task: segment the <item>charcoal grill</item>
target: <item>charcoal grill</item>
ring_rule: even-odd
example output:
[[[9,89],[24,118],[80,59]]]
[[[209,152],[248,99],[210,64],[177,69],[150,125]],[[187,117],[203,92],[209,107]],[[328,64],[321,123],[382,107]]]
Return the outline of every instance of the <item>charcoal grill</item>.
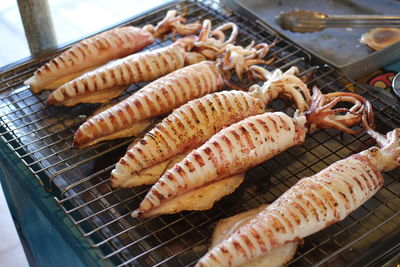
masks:
[[[82,150],[71,149],[73,134],[79,126],[98,106],[89,104],[82,104],[71,108],[46,106],[45,102],[48,92],[35,95],[22,83],[41,65],[64,49],[59,49],[39,58],[31,59],[0,73],[0,138],[43,187],[53,196],[54,200],[91,248],[106,265],[117,266],[131,265],[146,266],[181,266],[192,265],[207,251],[210,237],[216,222],[220,219],[274,200],[302,177],[313,174],[332,163],[374,144],[365,133],[353,136],[329,130],[322,130],[310,135],[303,145],[293,148],[247,172],[245,181],[235,193],[219,201],[211,210],[200,212],[186,212],[147,219],[135,219],[130,216],[131,211],[137,207],[149,187],[140,187],[132,189],[111,189],[109,181],[109,175],[115,164],[124,153],[131,139],[113,140]],[[400,232],[397,228],[400,224],[400,170],[385,174],[385,185],[374,197],[344,220],[305,239],[290,264],[296,266],[324,265],[333,264],[337,266],[381,263],[385,258],[398,253]],[[276,58],[270,69],[279,68],[285,70],[294,65],[298,66],[303,74],[313,70],[313,76],[308,82],[309,87],[316,85],[324,92],[354,90],[368,98],[374,106],[378,130],[385,132],[400,125],[400,114],[391,105],[340,74],[329,66],[313,66],[313,58],[299,47],[258,23],[221,7],[217,1],[205,0],[175,2],[128,21],[126,25],[142,26],[148,23],[154,24],[162,18],[167,10],[173,8],[183,12],[190,21],[208,18],[216,26],[228,21],[238,23],[240,30],[238,44],[245,45],[252,40],[270,43],[276,40],[277,44],[271,50],[267,59]],[[293,107],[287,101],[277,100],[271,105],[272,109],[293,113]],[[152,50],[170,44],[172,40],[155,41],[148,49]],[[144,84],[131,85],[121,99],[143,86]]]

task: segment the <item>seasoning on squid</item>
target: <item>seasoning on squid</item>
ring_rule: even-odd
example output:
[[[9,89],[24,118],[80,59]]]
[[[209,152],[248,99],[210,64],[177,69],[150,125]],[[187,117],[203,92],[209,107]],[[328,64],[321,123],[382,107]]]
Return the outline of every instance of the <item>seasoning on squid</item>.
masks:
[[[191,100],[222,89],[225,84],[229,82],[230,71],[234,69],[240,77],[245,70],[253,64],[261,64],[266,62],[262,59],[268,51],[270,46],[264,43],[256,45],[252,44],[245,48],[235,46],[229,43],[225,48],[226,52],[223,58],[216,61],[205,61],[191,65],[175,71],[147,85],[123,101],[91,118],[82,124],[77,131],[74,138],[74,146],[80,148],[95,144],[101,141],[130,136],[137,134],[137,125],[151,118],[168,113]]]
[[[367,131],[377,142],[380,148],[374,147],[334,163],[311,177],[303,178],[270,205],[263,210],[253,219],[242,226],[229,237],[221,242],[207,253],[198,263],[197,267],[208,266],[241,266],[254,259],[267,254],[271,251],[293,241],[301,239],[319,231],[332,224],[342,220],[372,197],[384,185],[384,179],[381,173],[390,171],[400,166],[400,127],[392,131],[385,136],[378,133],[367,126]]]
[[[224,128],[247,117],[265,112],[265,106],[279,96],[290,98],[298,105],[298,109],[302,112],[306,111],[311,100],[310,93],[305,83],[295,75],[299,72],[295,66],[284,73],[278,69],[271,73],[261,68],[252,68],[253,74],[261,75],[260,79],[268,79],[261,87],[256,85],[251,87],[248,92],[233,90],[214,93],[191,101],[176,109],[134,144],[117,164],[111,175],[111,182],[113,187],[129,187],[147,184],[152,184],[159,179],[163,171],[172,167],[174,162],[182,160],[184,154],[198,147],[215,134]]]
[[[168,170],[153,186],[147,194],[137,210],[131,214],[135,217],[174,213],[184,210],[198,210],[212,207],[213,203],[228,193],[232,192],[242,182],[243,178],[236,178],[243,172],[279,154],[289,148],[303,143],[308,132],[321,128],[336,128],[348,133],[354,134],[361,130],[348,128],[361,122],[362,115],[366,113],[372,122],[372,109],[370,103],[361,96],[351,93],[339,92],[323,95],[315,86],[313,92],[313,99],[309,109],[305,112],[296,112],[293,118],[281,112],[268,112],[247,118],[220,131],[201,146],[190,153],[181,161]],[[211,186],[216,183],[220,183],[224,190],[217,190],[218,194],[203,196],[203,203],[198,203],[195,208],[185,204],[179,198],[188,198],[204,186]],[[350,108],[333,108],[340,102],[348,102],[354,105]],[[228,178],[236,174],[233,180]]]
[[[111,62],[101,67],[82,75],[58,88],[49,95],[47,103],[51,105],[62,105],[71,106],[81,103],[104,103],[111,99],[116,97],[131,84],[135,83],[152,81],[185,66],[193,64],[207,59],[214,60],[217,54],[222,52],[228,44],[235,42],[238,32],[237,26],[233,23],[227,23],[211,31],[211,23],[208,19],[203,22],[202,30],[198,36],[189,36],[181,38],[169,46],[154,50],[134,54]],[[226,41],[224,31],[232,30],[230,38]]]
[[[212,235],[212,238],[210,248],[213,248],[226,239],[227,239],[234,233],[242,226],[247,223],[252,219],[260,212],[269,205],[264,204],[258,207],[235,215],[221,220],[217,223]],[[279,247],[273,249],[264,255],[262,255],[246,262],[245,266],[254,267],[262,267],[266,266],[271,267],[281,267],[291,261],[297,249],[298,245],[302,243],[301,238],[285,244]]]
[[[97,67],[111,60],[126,56],[138,51],[151,44],[155,38],[161,38],[170,32],[177,33],[184,35],[190,35],[199,31],[201,27],[200,23],[184,24],[186,19],[177,15],[176,10],[169,10],[164,19],[157,24],[157,26],[147,25],[142,28],[130,26],[121,27],[104,32],[80,41],[35,71],[32,77],[25,81],[25,84],[30,86],[30,90],[34,93],[38,93],[44,90],[52,90],[95,67]]]

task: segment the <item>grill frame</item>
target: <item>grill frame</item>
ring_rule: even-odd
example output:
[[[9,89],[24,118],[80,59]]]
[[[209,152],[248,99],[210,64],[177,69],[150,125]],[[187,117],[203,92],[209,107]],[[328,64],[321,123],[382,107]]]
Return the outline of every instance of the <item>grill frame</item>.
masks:
[[[0,75],[0,137],[53,197],[57,204],[104,261],[112,265],[124,265],[128,264],[176,266],[193,264],[206,252],[213,225],[219,219],[275,199],[292,184],[305,175],[310,175],[336,161],[372,144],[370,138],[364,134],[351,136],[334,131],[322,130],[310,136],[304,145],[289,150],[247,172],[248,178],[237,192],[217,203],[212,210],[201,212],[186,212],[143,220],[130,218],[129,213],[136,207],[148,188],[112,190],[108,183],[108,176],[114,164],[130,141],[126,139],[107,142],[81,151],[71,150],[72,137],[75,130],[83,120],[81,114],[90,114],[97,106],[84,104],[74,108],[46,107],[44,101],[48,93],[34,95],[20,83],[31,75],[35,69],[63,49],[59,49],[37,59],[32,59],[14,68],[4,71]],[[299,65],[304,73],[314,69],[314,76],[307,84],[317,84],[324,91],[354,89],[369,99],[375,107],[379,130],[383,132],[400,125],[400,117],[390,105],[343,76],[329,66],[321,66],[317,69],[312,67],[313,58],[299,47],[256,22],[250,21],[233,12],[224,9],[212,0],[198,1],[183,1],[168,5],[122,24],[143,25],[156,22],[172,7],[189,11],[189,20],[210,18],[215,26],[227,20],[238,22],[241,33],[238,42],[242,44],[253,38],[269,42],[278,39],[277,45],[266,58],[277,57],[273,66],[286,69],[293,65]],[[292,263],[296,265],[321,265],[327,263],[338,263],[353,257],[364,241],[384,229],[392,229],[386,225],[399,221],[400,196],[395,192],[400,185],[398,170],[385,175],[386,184],[379,193],[348,218],[306,239],[305,244],[298,251]],[[278,100],[270,106],[274,109],[293,113],[293,109],[287,101]],[[155,41],[148,49],[153,49],[170,44],[171,40]],[[111,164],[102,169],[104,156],[112,158]],[[279,167],[281,160],[290,160],[290,165],[284,168]],[[128,92],[134,92],[145,83],[129,87]],[[343,244],[339,239],[347,239],[343,235],[353,236],[349,242]],[[353,227],[365,229],[361,233],[353,234]],[[127,97],[127,92],[120,97]],[[144,253],[136,253],[140,249]]]

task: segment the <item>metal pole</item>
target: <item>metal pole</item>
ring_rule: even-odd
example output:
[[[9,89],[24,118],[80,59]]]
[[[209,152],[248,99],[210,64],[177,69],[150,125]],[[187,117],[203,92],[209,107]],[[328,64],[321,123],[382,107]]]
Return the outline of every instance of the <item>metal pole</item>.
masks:
[[[43,50],[54,46],[57,44],[54,29],[48,4],[46,0],[17,0],[21,17],[24,27],[25,33],[29,46],[31,53],[35,54]]]

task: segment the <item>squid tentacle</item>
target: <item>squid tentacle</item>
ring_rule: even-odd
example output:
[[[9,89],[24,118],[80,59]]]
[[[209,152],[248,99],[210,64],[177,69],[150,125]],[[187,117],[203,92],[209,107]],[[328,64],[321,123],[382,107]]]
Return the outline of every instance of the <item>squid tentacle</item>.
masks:
[[[277,39],[270,44],[263,43],[255,45],[255,49],[258,50],[257,57],[260,58],[264,58],[271,48],[275,46],[277,43]]]
[[[379,168],[384,171],[389,171],[399,166],[400,164],[400,128],[395,129],[389,132],[385,135],[379,133],[371,128],[368,118],[364,114],[363,119],[363,124],[366,129],[368,134],[377,142],[380,148],[373,147],[361,153],[372,155],[371,158],[375,159],[377,165],[379,165]]]
[[[323,96],[321,92],[317,87],[313,87],[313,96],[312,103],[309,110],[305,113],[310,130],[313,131],[318,128],[336,128],[350,134],[356,134],[363,130],[361,129],[352,129],[348,127],[360,123],[365,116],[368,125],[370,128],[374,128],[374,123],[372,109],[370,102],[363,97],[353,93],[341,92],[329,93]],[[350,108],[334,108],[339,102],[348,102],[354,105]]]
[[[198,36],[199,36],[199,41],[206,41],[210,35],[211,31],[211,21],[207,19],[205,20],[204,20],[202,25],[202,29]]]
[[[272,99],[275,99],[279,96],[293,100],[300,111],[303,112],[307,110],[311,101],[310,91],[302,80],[295,75],[300,73],[297,67],[292,67],[284,73],[278,69],[272,72],[258,66],[252,66],[248,68],[250,73],[251,71],[251,76],[258,78],[258,79],[266,81],[262,86],[257,85],[253,85],[250,89],[250,91],[256,92],[260,93],[264,103],[266,104],[270,103]]]
[[[235,23],[229,22],[230,23],[226,23],[218,27],[214,30],[211,32],[211,36],[218,40],[225,46],[225,45],[234,43],[236,41],[238,33],[238,27]],[[225,38],[225,34],[223,32],[230,29],[232,30],[232,31],[230,36],[227,41],[224,42]],[[221,37],[220,39],[218,38]]]
[[[215,30],[211,31],[212,26],[211,21],[207,19],[203,21],[200,33],[196,36],[187,36],[180,39],[176,41],[177,44],[182,46],[193,55],[207,59],[211,60],[215,60],[219,54],[223,53],[227,45],[235,41],[238,33],[237,25],[233,23],[227,23],[223,25],[216,28]],[[233,29],[229,40],[225,42],[225,35],[224,31],[231,28]]]
[[[334,97],[339,97],[341,102],[349,102],[354,104],[350,109],[341,109],[339,108],[335,109],[335,113],[331,113],[336,115],[335,120],[342,124],[347,126],[351,126],[357,124],[362,120],[362,116],[360,116],[365,110],[365,114],[372,114],[372,107],[370,106],[370,102],[360,98],[355,94],[350,93],[342,92],[340,96],[336,93],[330,93],[325,95],[326,99],[328,99],[333,96]],[[370,121],[373,126],[373,115]],[[345,113],[344,115],[340,115],[340,113]]]
[[[365,114],[362,119],[363,126],[366,130],[367,133],[377,142],[380,147],[384,147],[387,142],[387,139],[385,135],[381,134],[371,128],[370,123],[368,120],[368,118]]]
[[[222,69],[224,72],[228,72],[233,69],[234,69],[240,81],[243,79],[243,75],[249,71],[251,65],[260,64],[264,64],[267,62],[261,58],[265,56],[264,47],[269,45],[265,44],[260,44],[256,46],[250,45],[245,48],[240,46],[236,46],[229,44],[226,47],[226,51],[222,59],[220,59],[218,64],[223,65]]]
[[[395,161],[399,164],[400,164],[400,128],[394,129],[393,131],[389,132],[385,135],[378,132],[374,130],[371,126],[371,124],[368,117],[367,117],[365,113],[362,119],[362,121],[363,125],[366,130],[366,131],[377,143],[386,153],[390,154]]]
[[[171,31],[174,39],[174,32],[183,35],[189,35],[193,34],[201,29],[201,24],[197,22],[186,24],[187,20],[181,16],[177,16],[177,10],[169,10],[163,20],[160,21],[156,26],[150,25],[146,25],[142,28],[146,31],[150,32],[155,38],[159,38],[161,39]]]
[[[222,25],[218,27],[214,30],[211,30],[211,23],[208,19],[203,22],[202,28],[197,41],[192,44],[195,48],[194,50],[205,56],[207,58],[213,60],[217,59],[218,54],[221,54],[225,50],[226,46],[235,42],[238,34],[238,28],[236,24],[230,22]],[[226,37],[224,31],[229,30],[227,29],[232,29],[231,35],[227,41],[225,41]]]

